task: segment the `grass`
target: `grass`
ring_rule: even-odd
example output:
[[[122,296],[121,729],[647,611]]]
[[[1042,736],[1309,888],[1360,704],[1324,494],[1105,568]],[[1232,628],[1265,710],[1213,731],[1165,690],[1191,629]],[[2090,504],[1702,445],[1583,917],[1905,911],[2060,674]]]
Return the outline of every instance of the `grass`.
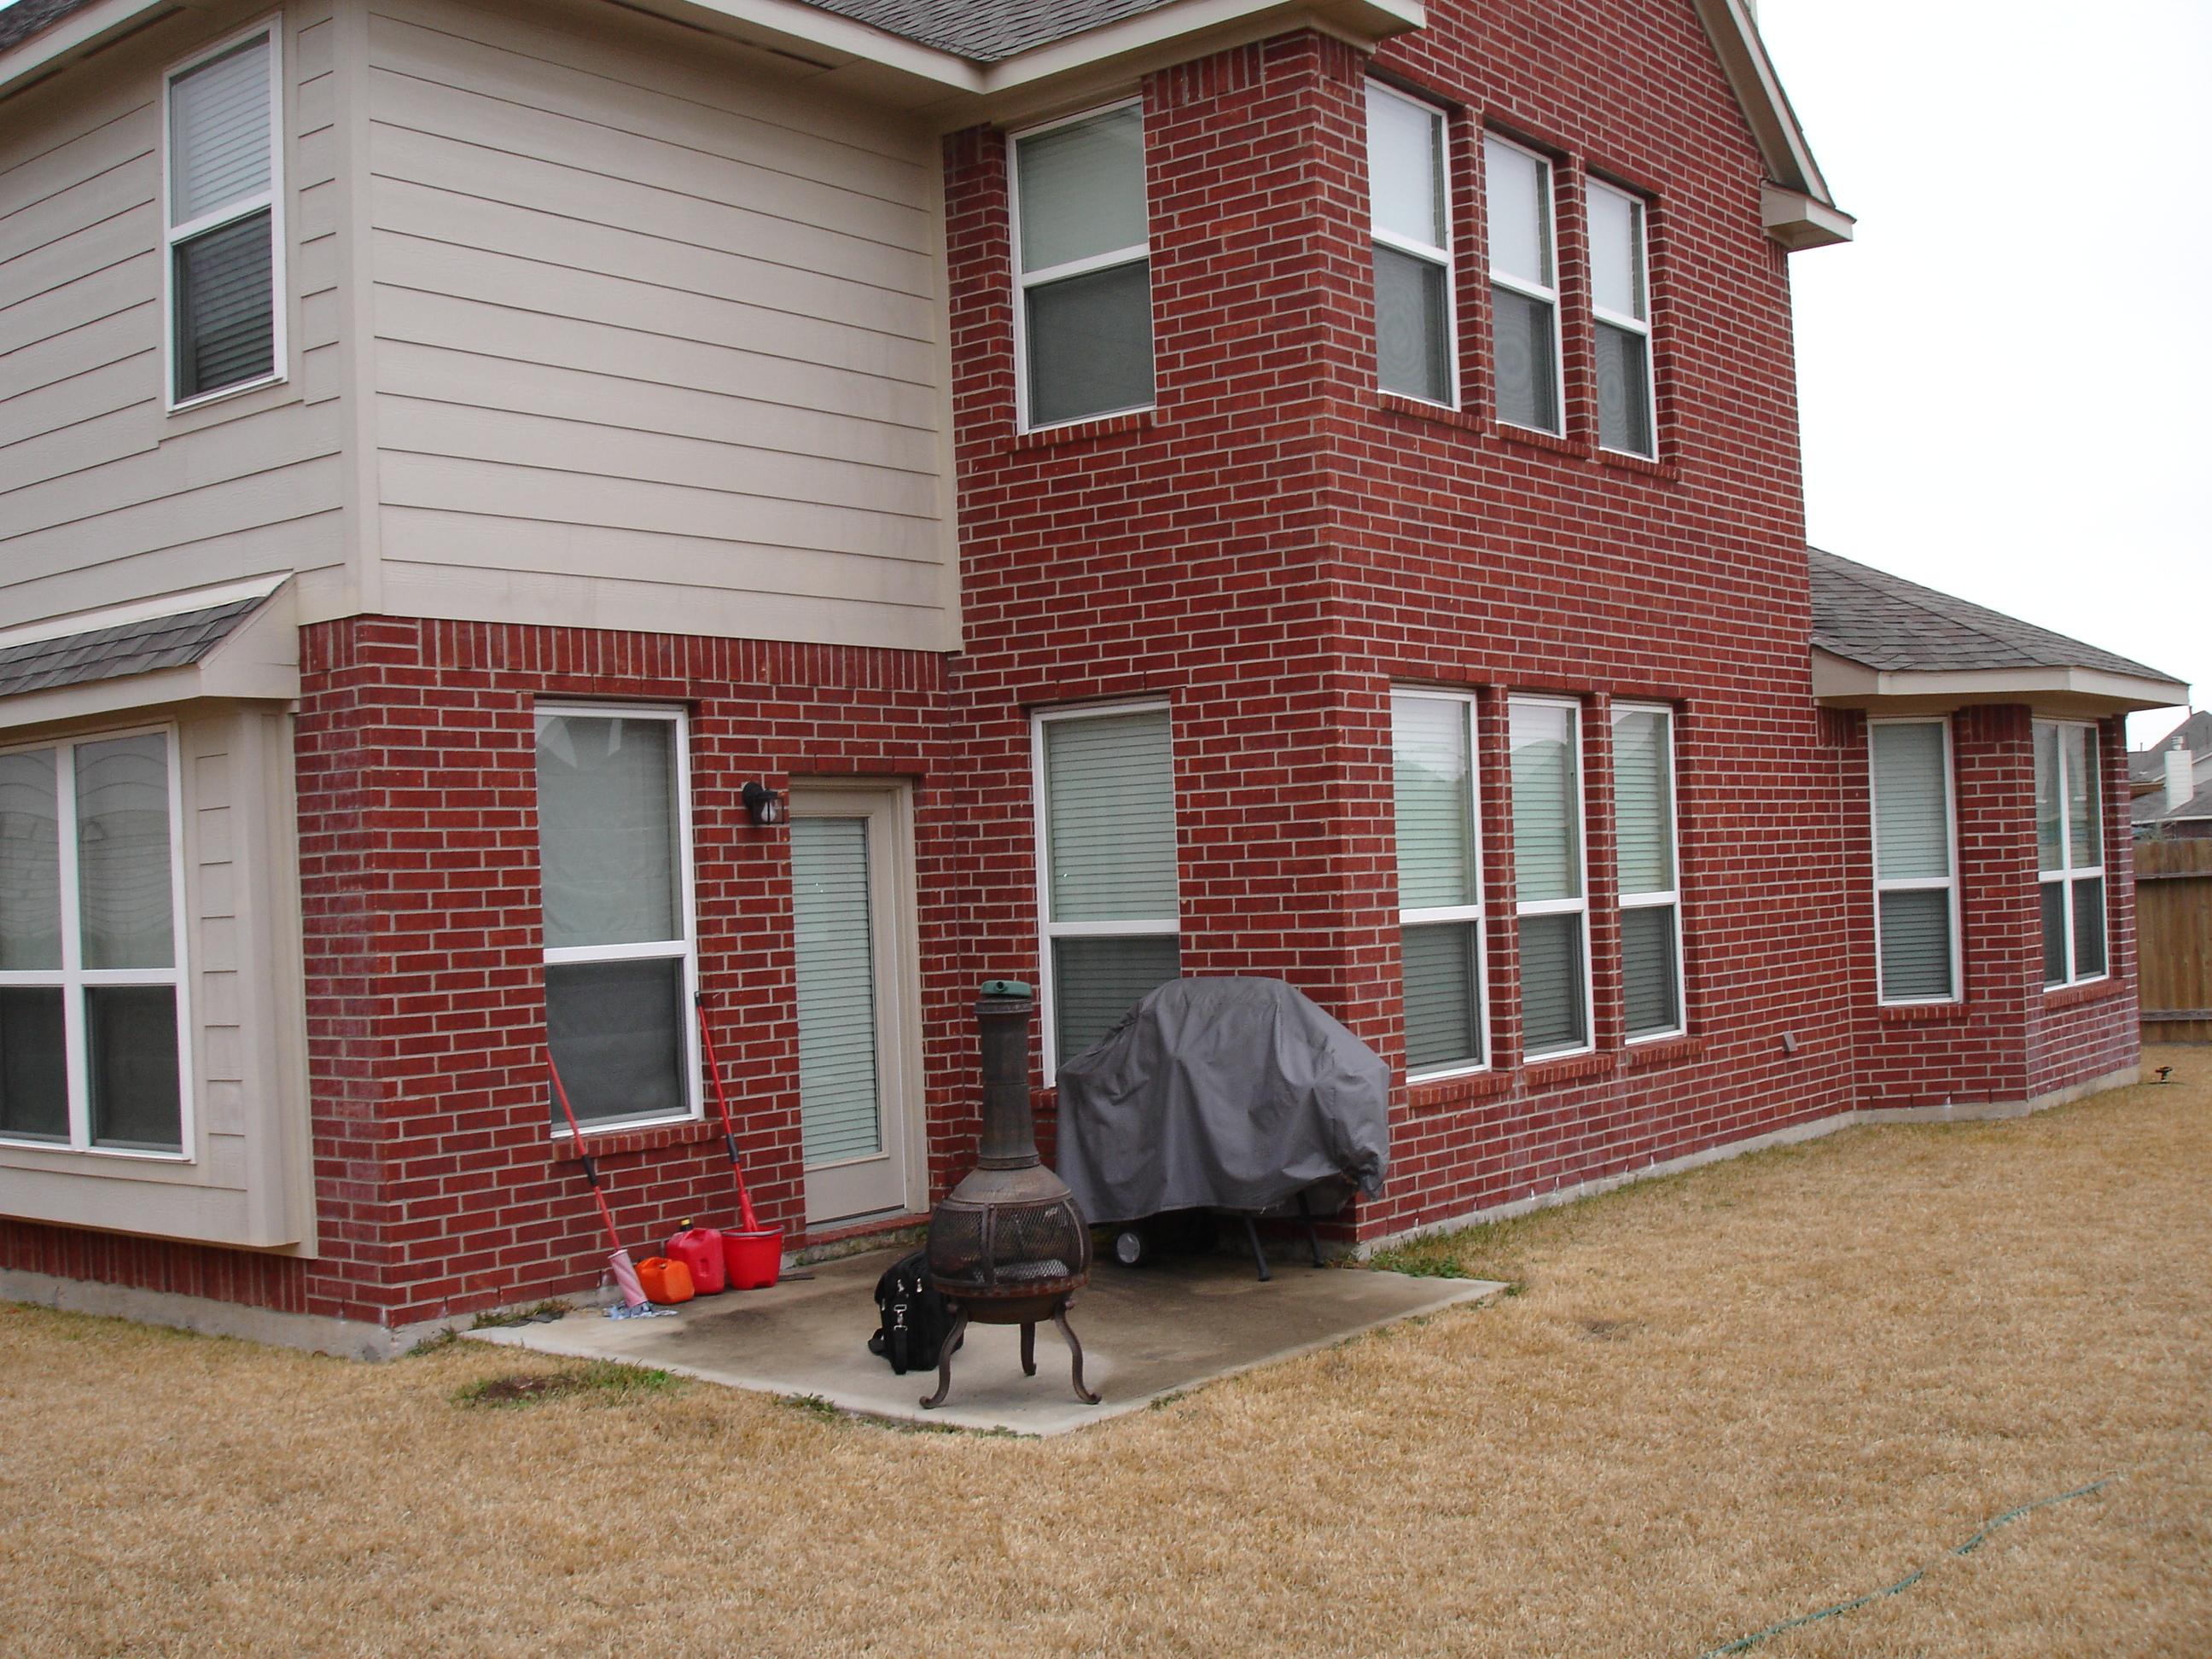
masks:
[[[369,1366],[25,1308],[0,1306],[0,1629],[21,1654],[716,1652],[1327,1653],[1694,1658],[1788,1620],[1906,1582],[1908,1589],[1759,1643],[1756,1659],[2208,1655],[2212,1638],[2212,1052],[2166,1050],[2178,1078],[2009,1123],[1862,1128],[1407,1249],[1408,1261],[1520,1283],[1522,1294],[1262,1369],[1061,1439],[896,1433],[806,1404],[710,1387],[533,1388],[526,1409],[457,1406],[455,1395],[504,1379],[573,1375],[578,1363],[457,1342],[398,1364]],[[1958,1554],[1993,1517],[2112,1475],[2111,1486],[2018,1516]]]
[[[451,1398],[455,1405],[496,1408],[532,1404],[567,1396],[593,1396],[608,1404],[629,1404],[642,1395],[667,1392],[679,1387],[679,1379],[666,1370],[605,1362],[593,1362],[558,1370],[523,1372],[475,1380],[455,1390]]]

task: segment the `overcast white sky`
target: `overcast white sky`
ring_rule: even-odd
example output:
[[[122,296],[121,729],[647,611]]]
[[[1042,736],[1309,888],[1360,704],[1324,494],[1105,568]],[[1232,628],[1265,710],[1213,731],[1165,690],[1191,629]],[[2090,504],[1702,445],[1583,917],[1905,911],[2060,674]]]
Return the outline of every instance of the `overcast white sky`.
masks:
[[[1854,244],[1792,256],[1809,531],[1816,544],[2115,650],[2192,684],[2197,706],[2212,704],[2212,221],[2200,198],[2212,163],[2212,3],[2189,0],[1760,0],[1759,22],[1838,203],[1860,220]],[[2179,719],[2178,711],[2131,718],[2131,742],[2154,741]]]

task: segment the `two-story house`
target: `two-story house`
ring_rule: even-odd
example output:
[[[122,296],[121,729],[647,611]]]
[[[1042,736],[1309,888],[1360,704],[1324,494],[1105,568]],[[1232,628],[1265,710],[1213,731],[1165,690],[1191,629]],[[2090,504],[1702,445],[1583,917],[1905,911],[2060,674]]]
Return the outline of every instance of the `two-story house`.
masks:
[[[2130,1076],[2136,1057],[2123,714],[2186,695],[2161,674],[1804,546],[1786,261],[1848,236],[1741,0],[24,0],[0,15],[0,1292],[380,1352],[421,1322],[591,1287],[604,1253],[546,1090],[550,1055],[605,1158],[620,1224],[639,1243],[727,1202],[693,1011],[703,998],[763,1208],[799,1244],[911,1220],[962,1167],[977,1124],[969,1000],[983,977],[1034,978],[1043,990],[1037,1087],[1172,975],[1280,976],[1347,1022],[1397,1068],[1389,1186],[1344,1224],[1363,1243],[1877,1110],[2017,1109]]]

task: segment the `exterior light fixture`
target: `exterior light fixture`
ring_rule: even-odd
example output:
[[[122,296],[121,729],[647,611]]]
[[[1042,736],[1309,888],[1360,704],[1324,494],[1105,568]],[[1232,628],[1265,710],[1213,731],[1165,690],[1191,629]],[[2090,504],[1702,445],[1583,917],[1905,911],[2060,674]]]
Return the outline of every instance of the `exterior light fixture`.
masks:
[[[757,781],[746,783],[742,793],[742,799],[750,822],[755,825],[771,826],[784,823],[788,816],[785,797]]]

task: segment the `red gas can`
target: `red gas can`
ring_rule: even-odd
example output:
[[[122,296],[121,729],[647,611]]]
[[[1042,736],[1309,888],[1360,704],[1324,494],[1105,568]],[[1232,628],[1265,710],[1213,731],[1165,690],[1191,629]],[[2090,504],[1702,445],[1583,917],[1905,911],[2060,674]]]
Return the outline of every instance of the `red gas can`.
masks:
[[[721,1235],[716,1229],[687,1225],[671,1238],[667,1247],[667,1255],[684,1263],[690,1271],[695,1291],[700,1294],[716,1294],[726,1289],[726,1271]]]

